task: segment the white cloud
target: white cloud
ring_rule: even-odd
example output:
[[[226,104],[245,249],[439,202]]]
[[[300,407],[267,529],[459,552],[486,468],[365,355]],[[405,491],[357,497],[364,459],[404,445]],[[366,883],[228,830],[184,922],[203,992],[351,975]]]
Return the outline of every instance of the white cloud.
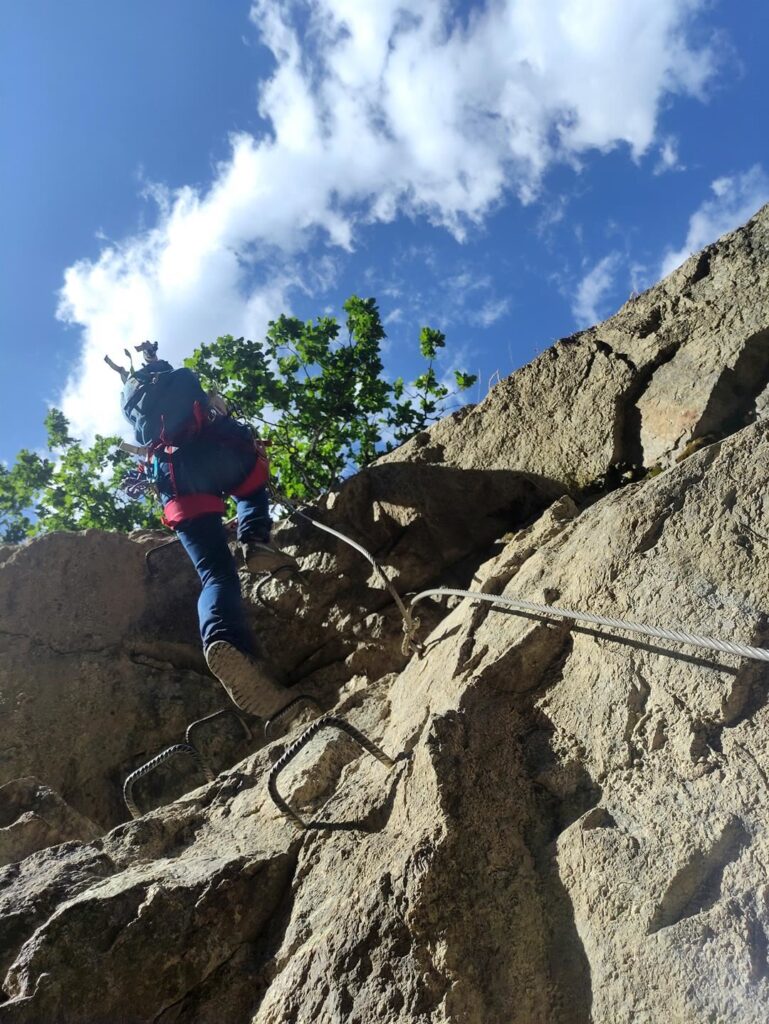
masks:
[[[491,326],[504,316],[509,311],[511,303],[509,299],[489,299],[477,312],[470,317],[470,322],[486,328]]]
[[[417,285],[413,280],[413,263],[423,263],[420,252],[414,252],[405,266],[403,281],[392,290],[399,300],[397,309],[384,318],[385,325],[396,322],[416,324],[430,324],[448,333],[458,326],[490,327],[504,316],[511,308],[511,299],[497,296],[493,277],[487,273],[480,273],[461,260],[450,272],[445,263],[440,267],[437,263],[426,268]],[[383,295],[389,289],[379,287],[378,291]]]
[[[547,238],[552,229],[564,220],[569,201],[569,197],[565,195],[559,195],[554,197],[550,196],[545,198],[544,203],[540,197],[541,212],[536,227],[536,232],[540,237]]]
[[[603,318],[602,305],[613,286],[616,274],[622,258],[619,253],[613,252],[606,256],[593,267],[581,281],[575,293],[572,305],[572,312],[580,327],[586,327],[591,326]]]
[[[631,291],[631,296],[639,295],[649,287],[655,283],[653,271],[646,264],[639,261],[632,261],[629,267],[629,283]]]
[[[447,288],[451,290],[456,296],[460,294],[467,295],[474,292],[489,290],[492,286],[492,280],[489,274],[478,275],[474,273],[472,269],[466,267],[455,274],[448,277],[445,283]]]
[[[383,317],[383,323],[386,327],[391,324],[402,322],[404,314],[402,308],[396,307]]]
[[[115,381],[101,360],[146,337],[160,339],[163,353],[174,360],[220,332],[257,335],[268,318],[287,306],[290,288],[308,280],[300,255],[323,245],[348,251],[365,222],[389,221],[402,213],[425,217],[461,237],[512,192],[526,203],[536,198],[543,173],[555,162],[575,162],[581,152],[625,144],[636,159],[653,145],[661,102],[671,94],[701,95],[715,68],[711,49],[694,47],[687,38],[690,21],[708,0],[489,0],[463,21],[446,0],[377,0],[377,4],[350,0],[259,0],[252,5],[252,20],[277,61],[275,71],[262,87],[259,110],[272,132],[258,139],[242,132],[231,137],[231,153],[208,190],[145,188],[157,205],[156,226],[119,244],[107,245],[97,260],[78,262],[66,272],[60,307],[60,318],[83,329],[83,356],[66,389],[63,406],[80,436],[119,427],[114,410]],[[301,38],[294,15],[301,6],[303,26]]]
[[[660,265],[659,276],[664,277],[686,260],[690,255],[743,224],[764,204],[769,201],[769,177],[760,165],[756,164],[745,172],[719,178],[711,183],[712,197],[704,201],[690,218],[686,241],[680,249],[667,251]]]
[[[678,141],[675,136],[668,136],[661,142],[659,153],[659,157],[654,169],[654,174],[659,175],[671,171],[682,171],[686,169],[684,165],[680,162],[679,156]]]

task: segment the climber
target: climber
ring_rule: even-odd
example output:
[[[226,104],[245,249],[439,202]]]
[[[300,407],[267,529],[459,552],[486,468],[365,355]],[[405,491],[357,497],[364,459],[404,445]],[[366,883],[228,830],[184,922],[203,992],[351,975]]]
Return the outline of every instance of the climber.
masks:
[[[230,416],[221,397],[206,394],[192,369],[176,369],[157,357],[157,343],[145,342],[135,348],[143,353],[144,367],[128,371],[104,357],[123,380],[121,407],[133,428],[139,447],[124,446],[144,458],[134,477],[143,473],[155,486],[163,504],[163,522],[176,533],[198,573],[202,586],[198,604],[200,631],[207,665],[240,709],[268,719],[291,698],[274,679],[259,655],[247,625],[236,566],[221,517],[225,509],[223,495],[233,495],[237,504],[237,535],[245,567],[252,572],[276,572],[297,567],[294,559],[270,543],[271,522],[266,487],[270,471],[263,446],[254,440],[250,429]]]

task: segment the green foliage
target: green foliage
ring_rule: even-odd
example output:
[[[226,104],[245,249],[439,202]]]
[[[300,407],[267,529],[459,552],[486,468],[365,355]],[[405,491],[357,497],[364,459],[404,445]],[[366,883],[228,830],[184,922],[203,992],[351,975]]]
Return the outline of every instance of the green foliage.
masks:
[[[441,332],[435,329],[428,327],[423,327],[420,333],[419,345],[422,356],[427,359],[433,359],[436,357],[438,348],[445,347],[445,335]]]
[[[460,391],[465,390],[473,385],[477,379],[477,375],[472,375],[459,371],[455,370],[454,375],[457,387]]]
[[[69,434],[69,423],[64,414],[59,410],[55,408],[51,408],[46,416],[44,423],[47,434],[47,441],[49,449],[53,450],[67,447],[77,443]]]
[[[204,385],[223,394],[235,414],[249,422],[268,444],[272,467],[282,493],[294,498],[315,498],[345,476],[411,437],[438,417],[450,396],[475,384],[476,376],[454,370],[455,392],[440,381],[433,362],[445,344],[445,335],[430,327],[421,328],[418,348],[427,365],[409,385],[400,377],[390,384],[383,376],[381,345],[385,335],[376,301],[353,296],[344,304],[346,335],[335,318],[325,316],[305,322],[284,315],[271,322],[263,343],[227,335],[199,348],[185,363],[199,374]],[[120,439],[100,437],[88,448],[70,436],[68,421],[61,411],[52,408],[45,419],[50,457],[23,449],[10,469],[0,465],[0,538],[8,542],[52,530],[76,530],[92,527],[124,531],[159,524],[159,511],[148,498],[132,500],[119,492],[120,483],[134,459],[116,449]]]
[[[49,449],[58,449],[58,460],[23,449],[10,469],[0,466],[0,539],[6,542],[18,542],[27,537],[55,530],[79,530],[93,527],[126,532],[140,526],[159,527],[159,511],[149,499],[130,500],[119,493],[120,480],[133,465],[132,459],[116,449],[120,439],[97,436],[92,447],[85,447],[69,436],[69,422],[59,410],[51,409],[46,418]]]
[[[17,542],[34,532],[34,526],[29,514],[36,510],[37,498],[49,483],[53,472],[53,462],[33,452],[23,448],[19,453],[13,466],[9,469],[0,464],[0,539],[7,542]]]
[[[185,364],[200,374],[205,386],[218,390],[227,400],[236,414],[252,423],[261,437],[269,442],[271,462],[282,492],[292,498],[312,498],[335,485],[341,478],[404,441],[438,417],[451,393],[439,380],[433,362],[446,337],[439,331],[425,326],[419,336],[419,349],[428,366],[408,387],[400,376],[391,384],[382,377],[381,343],[385,335],[376,301],[353,296],[345,302],[346,338],[336,320],[327,316],[305,322],[285,315],[270,323],[264,343],[224,336],[211,345],[202,345]],[[456,390],[463,390],[475,383],[475,376],[455,371]]]
[[[148,498],[130,500],[120,492],[120,483],[126,474],[134,465],[134,460],[128,455],[118,450],[119,438],[97,436],[92,446],[86,449],[77,442],[70,442],[61,456],[48,484],[38,502],[38,521],[35,526],[35,533],[57,530],[76,530],[96,528],[126,532],[138,527],[158,528],[160,524],[157,504]]]

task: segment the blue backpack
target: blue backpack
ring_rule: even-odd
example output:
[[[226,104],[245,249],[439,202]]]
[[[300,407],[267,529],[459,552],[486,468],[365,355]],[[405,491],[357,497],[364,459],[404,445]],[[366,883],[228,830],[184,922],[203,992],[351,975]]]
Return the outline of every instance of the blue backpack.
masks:
[[[179,446],[198,434],[206,418],[207,398],[196,374],[188,368],[173,369],[165,360],[157,360],[131,373],[123,386],[121,401],[123,412],[133,428],[137,443],[142,446]]]

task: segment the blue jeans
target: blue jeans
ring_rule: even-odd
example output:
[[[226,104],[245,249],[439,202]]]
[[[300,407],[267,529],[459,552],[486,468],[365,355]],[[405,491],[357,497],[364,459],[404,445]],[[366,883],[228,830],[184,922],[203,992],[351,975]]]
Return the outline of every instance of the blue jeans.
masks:
[[[204,649],[215,640],[225,640],[243,651],[254,652],[254,646],[244,613],[240,584],[234,560],[228,545],[226,532],[220,514],[207,514],[182,523],[175,530],[199,576],[202,587],[198,602],[198,612],[200,631]],[[268,540],[270,524],[266,489],[262,488],[250,497],[238,500],[238,539]]]
[[[245,619],[238,576],[221,517],[224,508],[223,495],[237,493],[238,541],[269,541],[271,528],[267,492],[263,482],[269,473],[259,471],[257,454],[251,434],[247,427],[228,417],[216,420],[197,437],[170,454],[160,454],[155,463],[155,478],[166,514],[173,516],[166,521],[173,527],[197,571],[202,587],[198,603],[199,625],[204,648],[216,640],[224,640],[243,650],[252,651],[253,645]],[[249,485],[255,488],[244,496],[239,492]],[[263,484],[254,485],[255,475]]]

